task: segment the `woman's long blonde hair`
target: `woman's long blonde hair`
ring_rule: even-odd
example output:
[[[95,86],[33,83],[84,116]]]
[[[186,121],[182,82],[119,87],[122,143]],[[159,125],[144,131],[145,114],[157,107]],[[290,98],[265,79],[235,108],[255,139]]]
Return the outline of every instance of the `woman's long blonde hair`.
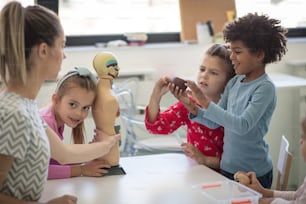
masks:
[[[56,38],[63,32],[60,22],[56,14],[52,11],[39,5],[29,6],[25,8],[18,2],[12,1],[5,5],[1,11],[0,16],[0,75],[1,79],[6,86],[9,83],[16,85],[22,85],[26,83],[27,79],[27,74],[30,70],[30,66],[28,66],[29,61],[29,57],[33,47],[38,44],[44,42],[53,47]]]

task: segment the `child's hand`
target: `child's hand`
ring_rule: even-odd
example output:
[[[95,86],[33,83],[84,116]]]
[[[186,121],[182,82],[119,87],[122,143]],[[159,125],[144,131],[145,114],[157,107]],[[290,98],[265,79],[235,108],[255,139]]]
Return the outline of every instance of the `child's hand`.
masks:
[[[184,91],[177,86],[173,83],[169,83],[169,89],[172,94],[194,115],[196,116],[197,114],[198,108],[196,104],[192,101],[191,101],[189,97],[191,93],[189,90]]]
[[[119,144],[121,138],[121,134],[116,134],[111,136],[105,133],[104,132],[97,129],[95,129],[95,134],[93,140],[90,142],[88,143],[99,143],[100,146],[101,144],[101,156],[103,156],[107,154],[111,149],[114,145],[118,143]],[[107,173],[106,171],[105,173]]]
[[[94,129],[95,133],[93,140],[89,143],[98,142],[102,142],[106,144],[107,146],[111,147],[115,144],[120,141],[121,137],[121,134],[109,135],[102,131],[98,129]]]
[[[121,135],[119,134],[115,134],[117,135],[107,136],[109,137],[103,136],[103,137],[102,141],[98,141],[97,143],[100,143],[102,145],[101,149],[102,153],[101,155],[103,156],[107,154],[111,149],[114,145],[118,144],[119,146],[119,140],[121,139]]]
[[[186,84],[188,88],[190,88],[192,95],[192,96],[203,108],[207,109],[209,104],[209,102],[203,93],[201,89],[197,86],[195,82],[188,80],[187,80]]]
[[[107,173],[107,170],[101,168],[109,168],[111,167],[106,161],[102,160],[94,160],[89,162],[81,166],[81,172],[83,176],[99,177],[102,176]]]
[[[76,204],[77,202],[77,197],[70,195],[63,195],[63,196],[53,199],[47,202],[47,204]]]
[[[157,80],[153,89],[152,96],[153,94],[154,98],[160,98],[169,91],[169,89],[168,85],[171,80],[171,79],[166,76],[163,77],[161,77],[158,81]]]
[[[170,82],[168,87],[169,87],[170,92],[172,93],[175,98],[181,102],[187,107],[191,102],[192,104],[192,102],[189,98],[190,91],[186,90],[187,91],[184,91],[174,84],[175,83]]]
[[[112,146],[121,140],[121,134],[115,134],[117,135],[113,135],[108,137],[104,137],[102,141],[103,142],[105,142]]]
[[[92,141],[89,143],[103,141],[104,139],[109,137],[111,136],[102,131],[98,129],[95,129],[94,132],[94,137]],[[116,134],[119,135],[120,135],[121,138],[121,135],[120,134]],[[115,136],[115,135],[111,135],[114,136]]]
[[[103,140],[104,139],[102,138],[107,136],[108,138],[108,135],[102,131],[98,129],[94,129],[94,136],[92,142],[91,140],[91,144],[93,142],[98,142]]]
[[[205,166],[205,160],[204,162],[205,158],[203,157],[205,157],[195,146],[189,143],[182,143],[181,146],[186,156],[187,156],[195,160],[199,164],[204,164]]]
[[[257,180],[255,172],[249,172],[245,174],[250,178],[251,183],[247,185],[247,186],[258,192],[262,193],[264,189],[258,180]]]
[[[173,83],[171,82],[170,81],[168,87],[170,91],[173,95],[175,97],[184,104],[187,104],[190,100],[188,96],[189,92],[187,91],[185,91],[181,89]]]

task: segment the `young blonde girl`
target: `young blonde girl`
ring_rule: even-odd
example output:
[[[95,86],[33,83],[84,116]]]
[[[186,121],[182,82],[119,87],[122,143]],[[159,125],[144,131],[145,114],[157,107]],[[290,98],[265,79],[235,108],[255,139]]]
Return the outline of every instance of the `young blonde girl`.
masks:
[[[55,92],[52,96],[52,105],[40,109],[40,114],[48,125],[58,136],[62,140],[64,139],[63,134],[65,126],[66,125],[72,128],[72,133],[74,144],[83,144],[85,141],[85,132],[84,121],[87,117],[91,107],[95,99],[97,91],[96,82],[97,82],[96,78],[88,69],[81,67],[76,67],[75,69],[70,71],[61,78],[58,82]],[[73,165],[60,165],[56,160],[52,159],[50,161],[48,173],[48,179],[55,179],[82,176],[101,176],[108,172],[102,168],[107,168],[111,167],[104,161],[93,161],[81,164]]]

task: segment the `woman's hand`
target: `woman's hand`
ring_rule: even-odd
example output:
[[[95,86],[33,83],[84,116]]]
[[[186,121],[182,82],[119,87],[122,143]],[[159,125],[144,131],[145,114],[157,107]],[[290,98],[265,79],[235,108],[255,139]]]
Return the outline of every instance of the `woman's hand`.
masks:
[[[47,202],[47,204],[76,204],[77,202],[77,197],[70,195],[63,195],[63,196],[53,199]]]

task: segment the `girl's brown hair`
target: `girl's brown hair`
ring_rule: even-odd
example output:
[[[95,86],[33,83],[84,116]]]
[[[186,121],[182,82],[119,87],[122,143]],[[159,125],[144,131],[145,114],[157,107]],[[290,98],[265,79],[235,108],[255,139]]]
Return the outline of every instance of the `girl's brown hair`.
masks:
[[[227,72],[228,76],[227,80],[231,79],[234,75],[235,77],[235,70],[234,70],[232,62],[230,58],[230,53],[229,49],[225,45],[219,44],[215,44],[208,48],[208,49],[205,54],[211,56],[216,56],[223,60],[224,60],[225,64],[226,62],[227,68]]]
[[[96,82],[92,80],[89,76],[84,76],[80,75],[76,73],[77,74],[72,75],[67,78],[66,75],[62,78],[65,80],[60,80],[59,84],[56,90],[59,100],[73,88],[79,88],[94,92],[95,94],[97,93],[97,89]],[[83,144],[85,141],[85,131],[84,120],[83,122],[79,124],[79,125],[72,129],[72,134],[73,140],[75,144]]]

